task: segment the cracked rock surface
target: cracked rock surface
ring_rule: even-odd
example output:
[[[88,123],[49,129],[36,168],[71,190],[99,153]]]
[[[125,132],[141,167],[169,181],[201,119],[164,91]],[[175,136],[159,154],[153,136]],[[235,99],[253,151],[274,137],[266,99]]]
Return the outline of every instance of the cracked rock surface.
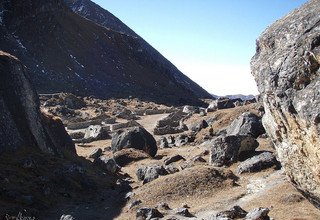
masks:
[[[295,186],[316,206],[320,207],[320,181],[319,174],[320,168],[319,164],[320,158],[319,152],[320,144],[319,132],[320,134],[320,73],[320,1],[316,0],[311,0],[300,8],[295,10],[269,27],[260,37],[257,41],[256,53],[251,62],[252,73],[257,83],[259,91],[262,97],[265,110],[265,114],[263,118],[263,124],[268,134],[271,138],[277,150],[277,153],[282,165],[285,169],[287,175]]]

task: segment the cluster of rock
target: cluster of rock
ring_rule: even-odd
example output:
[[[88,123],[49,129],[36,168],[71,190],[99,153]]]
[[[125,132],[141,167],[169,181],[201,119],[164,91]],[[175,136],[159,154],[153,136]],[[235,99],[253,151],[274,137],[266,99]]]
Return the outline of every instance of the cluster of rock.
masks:
[[[270,210],[269,208],[261,208],[263,207],[253,209],[252,211],[248,212],[244,210],[239,206],[235,206],[230,209],[231,210],[222,211],[210,217],[210,220],[231,220],[235,219],[254,220],[270,220],[270,218],[267,214],[271,211]]]
[[[189,129],[187,127],[183,122],[186,118],[190,116],[189,114],[185,113],[182,111],[177,111],[172,113],[171,114],[163,119],[158,121],[156,126],[154,129],[153,133],[156,135],[174,134],[183,132]]]
[[[230,126],[226,130],[226,134],[221,135],[209,141],[208,145],[211,146],[210,151],[210,164],[216,166],[228,166],[240,160],[242,161],[238,167],[236,172],[239,174],[247,172],[257,172],[270,167],[277,165],[279,165],[274,154],[270,152],[257,152],[255,151],[259,144],[256,138],[265,133],[265,131],[262,125],[261,118],[250,112],[245,112],[233,121]]]
[[[189,218],[196,217],[190,213],[187,207],[182,207],[174,209],[171,209],[167,203],[161,203],[154,208],[145,207],[137,209],[136,215],[136,219],[139,220],[157,219],[166,217],[168,219],[179,219],[179,217],[185,218]]]
[[[163,136],[161,137],[158,142],[159,148],[166,148],[179,147],[183,146],[187,144],[193,143],[195,139],[194,135],[190,134],[188,134],[182,133],[184,134],[179,134],[175,136],[173,135],[167,136],[169,137]]]
[[[211,112],[215,111],[215,110],[232,108],[241,106],[251,104],[256,102],[256,99],[247,100],[243,100],[239,98],[235,99],[232,99],[224,97],[221,97],[215,100],[210,103],[206,110],[207,112]]]

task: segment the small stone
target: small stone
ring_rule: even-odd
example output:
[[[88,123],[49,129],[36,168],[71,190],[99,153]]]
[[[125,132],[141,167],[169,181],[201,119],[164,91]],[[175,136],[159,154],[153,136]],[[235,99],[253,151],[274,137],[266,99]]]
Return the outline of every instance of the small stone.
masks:
[[[174,162],[176,162],[180,160],[185,160],[185,158],[184,158],[180,155],[176,155],[169,157],[164,160],[165,165],[168,165]]]
[[[137,219],[147,219],[158,218],[162,218],[163,216],[162,212],[161,214],[157,209],[152,208],[148,208],[144,207],[145,208],[141,208],[137,211],[136,216]]]
[[[89,158],[95,159],[99,158],[102,154],[102,150],[103,149],[99,148],[94,150],[90,153]]]
[[[143,202],[140,200],[134,200],[134,201],[130,203],[129,208],[130,209],[131,209],[136,206],[137,206]]]
[[[173,212],[178,215],[180,215],[186,217],[194,217],[189,211],[187,208],[176,208],[178,209],[174,209]]]
[[[267,208],[263,208],[259,207],[261,208],[257,208],[253,210],[246,215],[245,220],[270,220],[270,216],[269,218],[268,214],[270,210]]]
[[[157,204],[157,208],[165,210],[171,210],[171,209],[167,203],[164,202],[160,203],[158,206]]]

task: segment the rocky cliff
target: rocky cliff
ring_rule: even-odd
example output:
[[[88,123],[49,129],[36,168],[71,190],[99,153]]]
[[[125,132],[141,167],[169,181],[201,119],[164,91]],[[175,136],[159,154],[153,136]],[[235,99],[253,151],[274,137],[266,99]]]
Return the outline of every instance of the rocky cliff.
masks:
[[[198,98],[211,97],[208,93],[184,75],[172,64],[120,21],[111,14],[91,2],[81,5],[82,10],[76,7],[77,1],[69,1],[68,5],[62,0],[30,0],[24,1],[8,0],[0,2],[0,49],[9,52],[20,59],[31,72],[31,79],[39,93],[70,92],[77,95],[86,96],[92,95],[101,98],[121,98],[130,96],[169,104],[201,104]],[[70,8],[78,12],[88,12],[84,15],[91,20],[82,17],[71,11]]]
[[[288,176],[294,185],[300,190],[318,207],[320,207],[320,158],[319,154],[320,150],[320,94],[319,90],[320,86],[320,0],[311,0],[300,8],[295,10],[269,27],[260,37],[257,41],[256,53],[251,62],[252,72],[258,85],[263,101],[265,109],[265,114],[263,118],[265,128],[272,140],[277,150],[278,156]]]
[[[74,145],[71,139],[65,130],[60,120],[43,114],[40,111],[38,96],[30,82],[26,69],[18,59],[4,52],[0,51],[0,137],[1,141],[0,146],[0,153],[10,151],[14,151],[20,148],[31,148],[38,149],[45,153],[53,155],[62,155],[65,150],[75,153]]]

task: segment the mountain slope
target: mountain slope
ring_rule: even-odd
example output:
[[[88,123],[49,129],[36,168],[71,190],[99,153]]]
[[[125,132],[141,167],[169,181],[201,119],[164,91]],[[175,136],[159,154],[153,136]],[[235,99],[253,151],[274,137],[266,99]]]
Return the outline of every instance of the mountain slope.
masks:
[[[162,65],[167,69],[171,70],[170,72],[175,78],[177,82],[187,88],[200,97],[207,98],[211,98],[211,96],[202,88],[182,73],[171,63],[164,57],[155,49],[142,38],[133,31],[112,14],[98,5],[93,2],[89,0],[64,0],[67,6],[73,11],[81,16],[86,18],[102,26],[135,38],[139,44],[141,50],[150,56],[154,58],[154,60]]]
[[[168,104],[201,104],[199,97],[211,97],[208,93],[181,73],[177,68],[168,61],[155,50],[128,28],[120,33],[126,26],[118,20],[114,18],[114,27],[118,25],[119,29],[114,30],[99,25],[72,12],[62,0],[28,0],[24,1],[8,0],[1,3],[0,48],[18,57],[27,67],[33,73],[31,77],[39,93],[69,92],[79,95],[86,96],[93,95],[100,98],[114,97],[118,98],[131,96]]]

